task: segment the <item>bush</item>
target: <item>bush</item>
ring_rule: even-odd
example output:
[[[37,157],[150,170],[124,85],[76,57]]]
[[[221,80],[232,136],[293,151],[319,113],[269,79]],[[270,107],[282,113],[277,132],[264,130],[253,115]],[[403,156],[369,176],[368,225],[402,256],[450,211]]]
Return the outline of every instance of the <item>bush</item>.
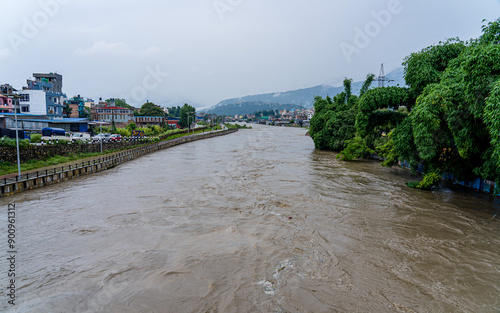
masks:
[[[12,139],[5,136],[0,139],[0,147],[15,147],[16,145],[15,140]]]
[[[433,172],[428,172],[430,173],[425,174],[423,180],[420,182],[414,182],[416,181],[406,183],[408,187],[413,188],[424,190],[430,190],[435,187],[439,184],[441,180],[441,176],[437,173]]]
[[[121,135],[123,137],[130,137],[131,135],[131,130],[127,128],[117,128],[117,133]]]
[[[126,127],[130,132],[136,129],[137,127],[135,123],[134,122],[130,122],[132,123],[129,123]]]
[[[6,137],[5,135],[4,137],[0,139],[0,147],[16,147],[16,139]],[[21,139],[23,140],[19,140],[19,147],[22,149],[28,148],[30,145],[30,140],[28,139]]]
[[[346,148],[338,154],[336,158],[345,161],[350,161],[359,158],[363,158],[375,153],[375,150],[369,149],[364,140],[361,137],[357,136],[352,139],[345,142],[349,143]]]
[[[40,143],[41,141],[42,135],[40,134],[31,134],[30,137],[31,143]]]

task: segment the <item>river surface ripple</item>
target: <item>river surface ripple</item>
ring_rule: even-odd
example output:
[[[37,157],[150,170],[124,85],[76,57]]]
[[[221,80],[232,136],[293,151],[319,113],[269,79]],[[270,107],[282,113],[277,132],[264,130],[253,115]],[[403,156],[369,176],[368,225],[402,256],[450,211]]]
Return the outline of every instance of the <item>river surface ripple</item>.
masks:
[[[140,158],[104,172],[0,199],[3,249],[0,253],[1,310],[23,312],[500,312],[500,227],[496,215],[500,211],[498,201],[474,192],[460,192],[448,186],[433,193],[409,189],[403,183],[414,178],[408,172],[397,168],[387,169],[372,161],[345,163],[337,160],[334,153],[314,150],[312,140],[304,135],[306,130],[260,126],[256,125],[254,129],[178,146]],[[7,268],[6,211],[8,203],[16,203],[17,219],[16,307],[6,304]]]

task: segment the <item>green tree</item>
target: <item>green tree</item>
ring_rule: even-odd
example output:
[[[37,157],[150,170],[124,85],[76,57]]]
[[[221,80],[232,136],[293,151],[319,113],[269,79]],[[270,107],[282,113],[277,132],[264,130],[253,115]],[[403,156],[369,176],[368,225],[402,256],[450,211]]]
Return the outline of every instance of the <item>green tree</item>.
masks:
[[[136,129],[137,127],[137,125],[133,122],[129,123],[126,127],[128,130],[132,131]]]
[[[79,118],[90,118],[90,108],[86,107],[84,107],[84,111],[83,112],[79,112]]]
[[[66,104],[65,102],[65,105],[63,109],[63,114],[65,114],[65,116],[69,118],[70,117],[72,113],[72,109],[67,102]]]
[[[355,137],[356,131],[355,124],[358,111],[358,105],[359,97],[352,94],[352,79],[344,79],[344,91],[335,96],[333,99],[328,96],[324,99],[320,97],[316,97],[314,103],[315,113],[310,123],[310,134],[313,139],[316,148],[329,150],[340,151],[345,148],[350,141]],[[361,90],[361,96],[367,91],[374,79],[374,74],[368,74]]]
[[[180,107],[178,106],[174,106],[170,108],[168,108],[168,116],[173,117],[179,118],[180,116]]]
[[[183,128],[188,127],[188,115],[190,116],[189,120],[190,124],[192,121],[192,117],[195,115],[196,109],[192,106],[186,103],[180,108],[180,126]]]
[[[410,92],[415,99],[420,94],[421,94],[426,86],[433,83],[437,83],[448,66],[449,62],[458,57],[465,48],[465,44],[457,38],[453,38],[439,44],[425,48],[406,57],[403,63],[405,80],[407,85],[410,86]]]
[[[105,101],[109,104],[113,102],[114,101],[115,106],[125,108],[133,109],[136,108],[132,106],[127,103],[125,99],[119,98],[116,98],[112,99],[106,99]]]
[[[165,114],[165,112],[161,108],[157,106],[154,103],[148,102],[141,106],[139,114],[141,116],[164,116]]]

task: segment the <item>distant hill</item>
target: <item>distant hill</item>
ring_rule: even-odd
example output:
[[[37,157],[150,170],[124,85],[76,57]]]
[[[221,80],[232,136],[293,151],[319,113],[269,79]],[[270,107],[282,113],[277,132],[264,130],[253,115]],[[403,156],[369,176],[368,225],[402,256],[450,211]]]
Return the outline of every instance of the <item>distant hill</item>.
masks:
[[[214,113],[218,115],[226,115],[231,116],[238,115],[251,114],[258,111],[269,110],[281,110],[304,109],[304,107],[300,105],[290,104],[282,104],[274,102],[250,101],[241,100],[234,103],[225,104],[221,106],[216,106],[204,112],[209,113]]]
[[[210,113],[215,113],[219,115],[251,114],[256,111],[274,109],[295,109],[304,107],[308,109],[312,107],[314,100],[316,96],[326,97],[328,95],[332,97],[343,91],[344,87],[342,86],[335,87],[327,85],[319,85],[313,87],[283,92],[271,93],[245,96],[245,97],[223,100],[216,105],[203,111]],[[404,86],[405,82],[403,78],[403,68],[399,68],[386,75],[393,82],[385,83],[385,86]],[[364,81],[362,81],[352,83],[352,93],[358,94]],[[374,82],[371,87],[377,87],[379,82]],[[278,105],[283,105],[288,106],[282,108]]]

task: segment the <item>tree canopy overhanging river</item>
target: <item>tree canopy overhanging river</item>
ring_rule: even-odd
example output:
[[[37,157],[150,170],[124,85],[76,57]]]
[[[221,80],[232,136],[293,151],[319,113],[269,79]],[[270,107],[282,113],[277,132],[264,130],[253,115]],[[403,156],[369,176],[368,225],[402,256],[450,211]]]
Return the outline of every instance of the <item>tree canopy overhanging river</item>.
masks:
[[[432,192],[409,189],[403,183],[415,179],[406,170],[384,168],[372,161],[342,162],[337,160],[334,153],[315,150],[304,129],[257,126],[250,130],[242,130],[234,134],[178,146],[140,158],[104,172],[0,199],[3,246],[0,256],[1,311],[34,312],[498,312],[500,308],[500,244],[499,203],[488,196],[472,192],[460,192],[447,188]],[[16,306],[7,304],[7,207],[10,202],[16,204]]]

